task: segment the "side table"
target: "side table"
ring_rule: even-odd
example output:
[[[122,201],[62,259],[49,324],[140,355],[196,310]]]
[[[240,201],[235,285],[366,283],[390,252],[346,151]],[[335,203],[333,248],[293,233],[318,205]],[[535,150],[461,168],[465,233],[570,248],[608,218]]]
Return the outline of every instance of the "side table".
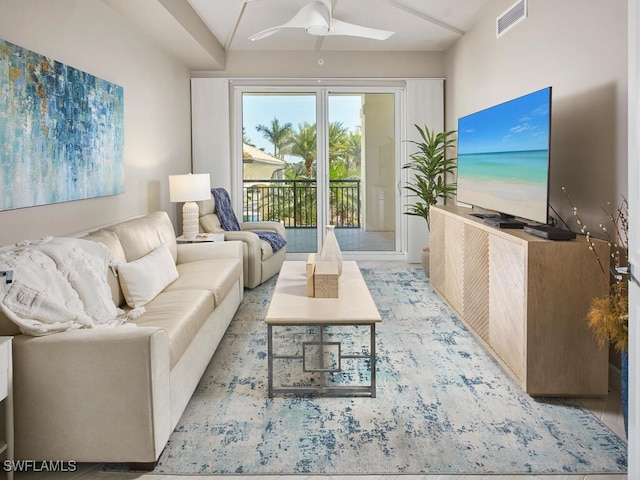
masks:
[[[14,436],[13,413],[13,382],[12,355],[12,337],[0,337],[0,402],[4,403],[5,421],[5,427],[4,436],[0,437],[0,454],[3,458],[10,462],[14,459]],[[13,479],[13,471],[10,467],[7,473],[7,479]]]
[[[208,234],[199,234],[196,238],[192,239],[187,239],[182,235],[176,238],[177,243],[189,243],[212,242],[217,242],[224,241],[224,233],[210,233]]]

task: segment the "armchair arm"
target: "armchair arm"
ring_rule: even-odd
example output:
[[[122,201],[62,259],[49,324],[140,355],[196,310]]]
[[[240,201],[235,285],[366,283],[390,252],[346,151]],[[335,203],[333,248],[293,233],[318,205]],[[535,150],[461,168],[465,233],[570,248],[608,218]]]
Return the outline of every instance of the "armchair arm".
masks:
[[[279,234],[284,238],[286,238],[286,230],[284,226],[281,222],[271,221],[257,221],[253,222],[243,222],[240,224],[242,231],[273,231]]]
[[[245,243],[248,249],[247,253],[250,255],[257,255],[257,259],[261,259],[262,253],[262,246],[260,238],[255,233],[248,231],[226,231],[225,234],[225,244],[228,241],[240,241]]]
[[[227,231],[225,234],[225,240],[232,241],[242,241],[244,246],[243,267],[245,285],[259,285],[262,272],[262,243],[258,236],[254,233],[249,231]]]

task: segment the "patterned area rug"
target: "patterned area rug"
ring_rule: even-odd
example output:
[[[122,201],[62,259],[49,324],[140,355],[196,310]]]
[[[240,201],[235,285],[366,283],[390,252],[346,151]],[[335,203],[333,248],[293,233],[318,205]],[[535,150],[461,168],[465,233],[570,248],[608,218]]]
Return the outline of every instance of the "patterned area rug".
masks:
[[[267,397],[266,327],[263,320],[276,279],[248,292],[153,473],[176,474],[248,474],[257,475],[306,474],[490,474],[615,473],[627,471],[627,445],[594,416],[570,400],[532,398],[523,393],[430,287],[421,269],[394,266],[361,269],[383,319],[377,330],[377,398]]]

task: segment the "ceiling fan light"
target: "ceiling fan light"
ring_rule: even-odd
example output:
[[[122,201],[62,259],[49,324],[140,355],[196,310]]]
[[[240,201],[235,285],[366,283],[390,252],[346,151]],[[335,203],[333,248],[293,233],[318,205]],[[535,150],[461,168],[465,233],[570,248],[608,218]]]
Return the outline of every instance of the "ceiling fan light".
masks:
[[[305,28],[306,32],[310,34],[311,35],[324,35],[328,33],[329,29],[328,25],[324,24],[317,24],[315,25],[310,25]]]

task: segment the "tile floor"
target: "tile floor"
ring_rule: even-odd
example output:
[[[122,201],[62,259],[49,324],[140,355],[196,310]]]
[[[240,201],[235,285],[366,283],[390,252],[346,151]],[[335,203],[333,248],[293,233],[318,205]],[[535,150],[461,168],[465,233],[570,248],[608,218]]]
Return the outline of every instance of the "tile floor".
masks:
[[[617,475],[394,475],[378,476],[374,475],[352,476],[291,475],[283,476],[246,476],[253,480],[312,480],[505,480],[509,479],[526,480],[623,480],[627,479],[627,474]],[[207,476],[157,475],[133,473],[106,473],[100,471],[101,464],[79,464],[76,471],[64,473],[60,472],[54,473],[23,472],[13,475],[16,480],[130,480],[138,479],[145,480],[210,480],[214,478],[218,480],[239,480],[237,475],[229,476]],[[595,415],[620,437],[625,438],[620,396],[620,381],[619,372],[612,371],[610,375],[610,392],[607,397],[599,398],[589,398],[579,399],[583,407],[589,410]],[[375,264],[375,262],[358,262],[361,266]]]

